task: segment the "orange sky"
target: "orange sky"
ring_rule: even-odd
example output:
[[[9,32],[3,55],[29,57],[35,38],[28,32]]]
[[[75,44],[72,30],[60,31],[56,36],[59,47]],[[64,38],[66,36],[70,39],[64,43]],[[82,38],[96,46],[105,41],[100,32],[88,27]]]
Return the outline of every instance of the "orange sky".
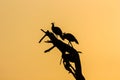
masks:
[[[119,6],[120,1],[116,0],[96,0],[98,1],[92,0],[1,0],[0,3],[0,50],[0,80],[74,80],[73,76],[66,71],[63,66],[59,64],[60,58],[61,58],[61,54],[57,49],[53,49],[50,53],[44,55],[44,51],[53,45],[43,43],[44,41],[38,44],[39,39],[45,34],[40,31],[41,28],[47,30],[51,30],[51,22],[55,22],[55,25],[59,26],[65,32],[69,32],[74,34],[79,41],[79,45],[73,43],[76,49],[82,51],[81,57],[82,67],[83,73],[86,79],[87,80],[120,80],[119,71],[120,73],[120,57],[119,59],[120,53],[120,22],[119,24],[120,18],[120,4]]]

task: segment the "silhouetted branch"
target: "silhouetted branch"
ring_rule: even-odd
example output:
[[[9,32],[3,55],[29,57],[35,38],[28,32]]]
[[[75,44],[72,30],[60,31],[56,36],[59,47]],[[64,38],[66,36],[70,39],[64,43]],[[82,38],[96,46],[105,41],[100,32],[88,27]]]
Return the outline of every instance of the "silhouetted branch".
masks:
[[[46,34],[40,39],[39,43],[40,42],[46,37],[44,36],[48,36],[50,40],[51,41],[46,41],[46,43],[52,43],[53,45],[53,46],[46,50],[45,49],[45,53],[50,51],[51,50],[55,47],[58,49],[59,49],[59,50],[62,54],[62,58],[60,62],[60,64],[63,58],[63,64],[66,70],[70,72],[74,77],[76,80],[85,80],[84,76],[82,74],[81,64],[79,56],[79,54],[77,54],[82,52],[78,51],[71,46],[67,44],[55,37],[55,35],[51,32],[47,31],[49,30],[45,31],[42,29],[40,30],[42,31]],[[71,62],[75,64],[75,68],[70,64]]]
[[[54,48],[56,46],[52,46],[52,47],[44,51],[46,52],[44,53],[48,52]]]

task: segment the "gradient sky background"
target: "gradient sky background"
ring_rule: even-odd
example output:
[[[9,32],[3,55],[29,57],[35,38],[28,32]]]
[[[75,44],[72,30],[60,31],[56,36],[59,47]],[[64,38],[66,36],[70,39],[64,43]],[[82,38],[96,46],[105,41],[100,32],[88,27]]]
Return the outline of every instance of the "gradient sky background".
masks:
[[[51,30],[51,22],[55,22],[55,25],[59,26],[65,32],[69,32],[75,35],[79,42],[80,45],[74,44],[76,49],[82,51],[81,57],[82,67],[83,73],[86,79],[87,80],[120,80],[120,53],[120,4],[120,0],[0,0],[0,56],[0,80],[74,80],[73,76],[66,71],[63,66],[64,65],[59,65],[61,54],[57,49],[53,49],[49,54],[44,54],[44,50],[45,50],[52,46],[51,44],[45,44],[44,41],[38,44],[39,39],[45,34],[39,30],[42,29],[46,30]],[[48,38],[44,39],[47,40]]]

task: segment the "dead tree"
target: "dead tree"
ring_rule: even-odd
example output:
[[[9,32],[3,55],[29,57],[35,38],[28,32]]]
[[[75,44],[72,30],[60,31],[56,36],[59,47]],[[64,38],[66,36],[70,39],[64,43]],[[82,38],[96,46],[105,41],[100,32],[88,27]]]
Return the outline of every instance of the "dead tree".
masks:
[[[76,80],[85,80],[84,76],[82,74],[81,64],[79,54],[78,55],[79,52],[75,49],[69,45],[58,39],[57,39],[53,33],[48,31],[49,30],[45,31],[41,29],[45,34],[41,39],[39,42],[39,43],[43,40],[45,36],[48,36],[50,40],[51,41],[46,41],[46,43],[51,43],[54,45],[52,47],[46,50],[45,51],[45,52],[49,52],[51,50],[55,47],[59,49],[62,54],[63,62],[63,64],[66,70],[68,70],[71,74],[72,72],[72,74]],[[74,69],[70,63],[74,63],[75,64],[75,68]]]

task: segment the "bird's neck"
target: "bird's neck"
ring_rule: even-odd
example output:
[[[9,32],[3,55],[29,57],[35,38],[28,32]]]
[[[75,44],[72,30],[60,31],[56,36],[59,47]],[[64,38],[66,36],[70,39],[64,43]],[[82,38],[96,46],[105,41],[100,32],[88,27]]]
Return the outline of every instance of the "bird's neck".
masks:
[[[52,27],[54,27],[54,24],[52,24]]]
[[[52,31],[54,28],[54,24],[52,24]]]

